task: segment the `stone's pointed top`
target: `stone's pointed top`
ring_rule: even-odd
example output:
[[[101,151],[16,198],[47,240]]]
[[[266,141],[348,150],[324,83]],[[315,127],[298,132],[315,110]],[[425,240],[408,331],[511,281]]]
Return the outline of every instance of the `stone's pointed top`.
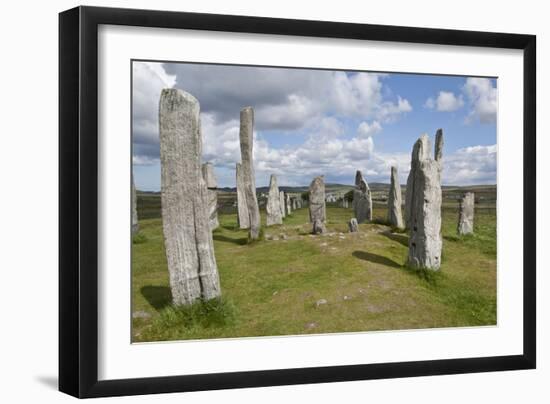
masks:
[[[320,176],[318,176],[313,179],[310,185],[310,187],[315,186],[323,185],[324,187],[324,176],[322,175]]]
[[[369,190],[369,187],[367,182],[364,178],[361,171],[359,170],[357,170],[355,180],[355,184],[357,188],[364,192],[365,192]]]
[[[204,180],[206,184],[206,187],[210,189],[213,188],[217,188],[217,180],[215,176],[214,170],[214,166],[209,162],[202,164],[202,175]]]
[[[355,185],[358,186],[360,185],[361,181],[363,181],[363,179],[362,172],[359,170],[356,171],[355,181]]]
[[[442,159],[443,153],[443,148],[444,142],[443,135],[443,131],[441,128],[437,130],[435,138],[435,147],[434,156],[436,161],[440,161]]]
[[[161,99],[167,99],[175,101],[181,100],[182,101],[186,101],[190,103],[194,103],[199,104],[198,100],[191,94],[180,89],[172,88],[164,88],[161,93]]]
[[[240,112],[241,118],[241,120],[243,116],[248,116],[246,115],[253,117],[254,115],[254,110],[251,106],[247,106],[247,107],[242,108]]]
[[[270,179],[270,187],[277,187],[277,179],[275,174],[271,174]]]
[[[420,138],[416,141],[413,147],[412,155],[412,159],[413,163],[423,161],[428,159],[431,157],[430,146],[430,142],[429,138],[427,134],[422,134]]]

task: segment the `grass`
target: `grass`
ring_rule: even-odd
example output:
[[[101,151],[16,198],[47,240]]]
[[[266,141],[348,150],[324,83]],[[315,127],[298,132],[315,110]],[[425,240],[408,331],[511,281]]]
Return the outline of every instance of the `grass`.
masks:
[[[249,244],[247,231],[238,229],[235,214],[220,214],[220,227],[213,232],[215,249],[223,295],[222,299],[209,302],[200,302],[186,308],[172,307],[163,241],[161,220],[152,208],[147,210],[150,218],[140,220],[140,233],[145,241],[133,244],[132,311],[148,314],[133,319],[133,342],[148,341],[343,332],[490,325],[496,324],[496,216],[494,208],[476,211],[475,236],[456,237],[457,208],[452,206],[443,208],[443,254],[441,272],[413,271],[406,267],[408,234],[392,232],[391,228],[383,224],[386,212],[382,206],[375,206],[373,224],[359,224],[359,233],[348,233],[347,223],[352,216],[352,210],[328,205],[328,235],[309,236],[308,209],[301,209],[284,219],[284,224],[264,228],[265,239]],[[326,299],[328,304],[316,305],[319,299]],[[278,240],[268,240],[276,235]]]

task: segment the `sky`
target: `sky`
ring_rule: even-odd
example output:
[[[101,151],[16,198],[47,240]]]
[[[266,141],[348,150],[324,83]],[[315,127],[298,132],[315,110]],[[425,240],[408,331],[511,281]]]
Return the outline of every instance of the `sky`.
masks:
[[[192,94],[200,103],[203,147],[202,161],[213,163],[219,187],[235,187],[235,164],[240,161],[239,130],[239,113],[244,106],[253,106],[255,114],[254,139],[254,162],[257,186],[268,186],[270,174],[276,174],[279,186],[307,186],[316,175],[324,175],[327,183],[353,184],[356,170],[361,170],[367,181],[389,183],[391,165],[397,165],[401,184],[405,183],[409,171],[412,145],[425,132],[433,143],[436,130],[442,127],[444,134],[443,185],[496,184],[497,138],[496,118],[497,110],[497,80],[493,78],[322,70],[202,64],[144,62],[134,61],[132,65],[132,130],[134,178],[137,190],[160,191],[160,174],[158,120],[159,97],[163,88],[175,87]]]

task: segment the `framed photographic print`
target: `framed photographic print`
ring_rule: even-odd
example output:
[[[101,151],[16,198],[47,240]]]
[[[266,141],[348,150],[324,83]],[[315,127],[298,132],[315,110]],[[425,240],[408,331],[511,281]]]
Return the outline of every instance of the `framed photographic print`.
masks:
[[[60,363],[59,389],[78,398],[523,369],[535,368],[535,252],[536,39],[526,35],[189,13],[80,7],[60,13]]]

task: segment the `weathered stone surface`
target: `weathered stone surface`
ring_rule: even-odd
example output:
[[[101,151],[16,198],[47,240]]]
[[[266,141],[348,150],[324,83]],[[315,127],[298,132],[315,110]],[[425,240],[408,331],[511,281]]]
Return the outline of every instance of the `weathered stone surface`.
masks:
[[[474,223],[475,201],[475,196],[473,192],[466,192],[460,201],[459,210],[459,217],[458,226],[457,230],[459,235],[463,235],[470,234],[474,232]]]
[[[348,224],[350,233],[351,232],[357,232],[358,230],[358,223],[356,218],[352,218]]]
[[[211,299],[220,295],[220,285],[211,232],[209,227],[208,212],[205,204],[207,188],[201,174],[201,136],[199,114],[199,103],[192,95],[177,89],[164,89],[161,94],[159,106],[159,131],[160,139],[162,216],[165,247],[173,301],[175,305],[189,304],[200,298]]]
[[[326,228],[324,223],[319,219],[315,219],[314,223],[313,221],[313,226],[312,230],[313,234],[322,234],[326,233]]]
[[[290,196],[287,192],[285,195],[286,206],[287,214],[289,215],[291,214],[293,209],[292,209]]]
[[[443,154],[444,139],[443,136],[443,131],[441,128],[436,131],[435,142],[435,148],[434,157],[435,161],[442,162]],[[440,166],[442,165],[441,163]]]
[[[363,177],[361,171],[357,170],[356,174],[355,183],[356,189],[354,190],[352,206],[354,211],[354,214],[358,222],[361,223],[372,220],[372,199],[370,189],[366,181]]]
[[[313,225],[313,234],[325,233],[324,224],[326,220],[325,187],[324,182],[324,176],[317,176],[311,183],[309,189],[309,211],[310,221]]]
[[[295,210],[299,209],[298,208],[297,203],[297,199],[295,198],[291,198],[292,205],[292,209]]]
[[[410,221],[412,213],[411,210],[412,204],[413,188],[413,184],[416,171],[420,163],[419,162],[429,158],[430,154],[430,147],[429,140],[426,135],[422,135],[426,137],[425,141],[422,141],[423,137],[422,137],[415,142],[411,156],[411,166],[407,180],[406,190],[405,213],[406,228],[410,229]]]
[[[214,171],[214,167],[210,162],[202,164],[202,173],[203,179],[207,188],[206,197],[207,198],[206,202],[208,211],[210,228],[212,231],[219,227],[219,223],[218,219],[217,208],[218,201],[217,196],[217,182]]]
[[[399,229],[403,229],[404,226],[401,207],[402,203],[401,186],[400,186],[397,167],[393,166],[391,168],[391,172],[390,189],[388,199],[388,221],[390,225]]]
[[[244,192],[248,209],[249,219],[249,238],[252,240],[258,240],[260,233],[260,213],[257,199],[253,161],[253,138],[254,112],[251,107],[244,107],[240,113],[240,138],[241,160],[241,167],[243,175],[244,188]]]
[[[277,178],[273,173],[270,178],[270,184],[267,203],[266,207],[267,217],[267,226],[271,226],[277,224],[282,224],[282,219],[280,203],[280,195],[277,183]]]
[[[410,192],[410,229],[408,263],[411,267],[433,270],[439,270],[441,263],[442,240],[441,235],[441,205],[442,199],[440,173],[440,163],[431,158],[429,139],[427,135],[422,135],[413,148],[411,171],[414,175],[408,177],[407,196]]]
[[[285,192],[281,191],[279,193],[279,199],[280,207],[282,218],[286,217],[286,213],[285,215],[286,210],[285,205],[286,205],[285,200],[284,193]]]
[[[248,229],[250,226],[249,215],[248,210],[248,206],[246,202],[245,187],[242,167],[240,163],[236,163],[236,173],[237,195],[238,223],[240,229]]]
[[[137,201],[136,190],[133,177],[132,175],[131,185],[131,189],[132,195],[131,194],[132,204],[132,235],[135,235],[139,230],[138,218],[137,209]]]

